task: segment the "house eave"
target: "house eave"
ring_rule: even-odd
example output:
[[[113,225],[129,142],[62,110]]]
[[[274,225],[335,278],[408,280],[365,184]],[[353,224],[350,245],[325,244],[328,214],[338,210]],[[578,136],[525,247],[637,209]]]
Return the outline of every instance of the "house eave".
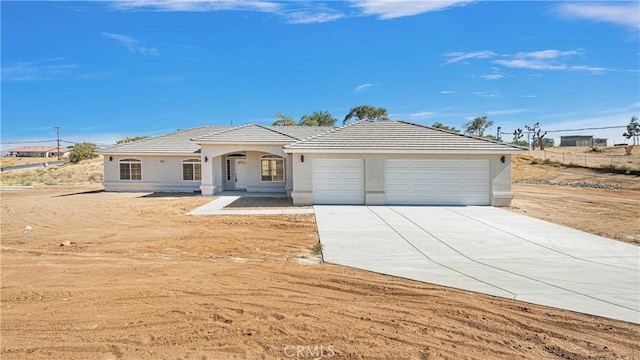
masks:
[[[253,146],[258,145],[279,146],[284,146],[292,143],[291,141],[285,142],[232,142],[210,141],[205,141],[197,140],[199,141],[190,140],[199,145],[222,145],[226,146],[230,145],[237,146]]]
[[[178,157],[189,156],[199,156],[202,154],[197,150],[193,152],[119,152],[99,151],[95,152],[101,155],[116,156],[174,156]]]
[[[299,153],[319,153],[342,154],[348,153],[351,154],[357,153],[380,154],[440,154],[463,155],[493,155],[516,154],[522,153],[527,150],[516,149],[484,150],[440,149],[441,150],[428,150],[424,149],[420,150],[410,149],[316,149],[294,148],[283,148],[284,152],[288,154]]]

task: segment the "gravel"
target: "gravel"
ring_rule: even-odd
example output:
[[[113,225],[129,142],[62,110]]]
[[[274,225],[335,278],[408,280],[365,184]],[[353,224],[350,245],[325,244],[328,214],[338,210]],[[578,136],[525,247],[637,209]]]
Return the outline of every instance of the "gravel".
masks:
[[[522,184],[545,185],[551,185],[568,187],[583,188],[609,189],[620,189],[622,186],[615,184],[601,184],[597,183],[577,182],[558,182],[543,180],[545,181],[527,180],[516,180],[512,183]]]

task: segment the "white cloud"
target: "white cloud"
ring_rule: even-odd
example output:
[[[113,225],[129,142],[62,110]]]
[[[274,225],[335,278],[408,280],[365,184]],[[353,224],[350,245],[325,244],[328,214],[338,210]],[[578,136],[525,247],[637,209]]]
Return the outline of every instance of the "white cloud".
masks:
[[[210,11],[239,10],[268,12],[277,12],[281,10],[281,5],[275,2],[263,1],[225,0],[199,0],[194,1],[188,0],[115,0],[110,3],[117,9],[122,10],[141,10],[164,11],[187,12],[203,12]]]
[[[563,62],[558,59],[560,59],[580,54],[578,50],[561,51],[553,49],[554,50],[547,50],[528,52],[520,52],[510,56],[506,55],[507,59],[500,59],[494,60],[494,63],[504,66],[514,68],[521,68],[539,70],[564,70],[569,68],[569,66]]]
[[[129,52],[136,53],[143,55],[158,55],[159,53],[156,48],[151,48],[143,46],[139,43],[139,41],[126,35],[106,32],[102,32],[102,35],[108,38],[115,40],[125,47]]]
[[[545,50],[529,52],[520,52],[515,55],[515,57],[522,57],[526,58],[527,57],[537,59],[555,59],[555,58],[568,56],[577,55],[581,53],[580,51],[576,50],[562,51],[553,49],[551,50]]]
[[[408,114],[407,117],[414,119],[427,118],[432,116],[436,114],[434,112],[424,111],[420,111],[422,112],[417,112]]]
[[[525,95],[521,95],[520,97],[527,98],[536,98],[536,95],[528,94],[523,94]]]
[[[358,0],[352,2],[353,6],[360,9],[364,15],[368,15],[377,16],[381,19],[392,19],[402,17],[415,15],[423,13],[437,11],[457,6],[463,6],[473,2],[473,0],[418,1],[414,0]]]
[[[439,92],[442,94],[451,94],[455,93],[455,91],[449,90],[444,90]]]
[[[495,63],[506,67],[515,68],[519,68],[539,70],[562,70],[567,69],[567,66],[563,64],[556,64],[538,60],[534,59],[511,59],[507,60],[496,60]]]
[[[495,57],[497,54],[492,51],[484,50],[485,51],[465,52],[454,52],[442,54],[449,59],[444,64],[449,64],[458,62],[463,60],[470,59],[481,59]]]
[[[2,81],[27,81],[54,80],[63,77],[69,76],[73,70],[77,68],[77,64],[65,63],[58,63],[64,59],[60,58],[31,62],[22,62],[2,68],[0,71]]]
[[[490,91],[481,91],[473,92],[474,95],[483,97],[492,98],[497,98],[502,96],[500,91],[494,90]]]
[[[586,3],[574,2],[561,4],[555,7],[555,12],[563,17],[585,19],[610,23],[636,29],[640,28],[640,3],[636,1],[613,4],[609,3]]]
[[[532,111],[528,109],[505,109],[503,110],[496,110],[486,111],[485,113],[488,115],[496,116],[503,115],[510,115],[522,113]]]
[[[334,21],[345,17],[343,13],[329,11],[325,12],[303,12],[297,11],[295,12],[287,13],[288,22],[292,24],[322,23],[327,22]]]
[[[358,86],[352,91],[355,92],[359,92],[366,89],[371,87],[375,85],[376,84],[370,83],[366,83]]]
[[[486,74],[479,76],[482,78],[489,80],[496,80],[500,79],[504,77],[504,75],[496,73],[492,73],[494,74]]]

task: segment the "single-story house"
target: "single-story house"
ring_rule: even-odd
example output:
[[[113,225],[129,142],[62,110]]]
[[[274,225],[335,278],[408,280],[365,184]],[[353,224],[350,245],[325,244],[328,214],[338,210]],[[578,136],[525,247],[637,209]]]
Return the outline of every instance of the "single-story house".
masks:
[[[66,147],[62,147],[58,149],[56,146],[27,146],[13,149],[9,150],[9,156],[18,157],[41,157],[45,158],[62,156],[69,151]]]
[[[241,126],[214,126],[197,128],[111,147],[100,151],[104,156],[104,185],[106,191],[201,191],[202,195],[214,195],[223,191],[236,190],[251,192],[288,193],[296,205],[335,204],[481,205],[508,206],[513,196],[511,189],[511,155],[526,151],[521,147],[402,121],[361,121],[338,128],[297,126],[280,127],[252,124]]]

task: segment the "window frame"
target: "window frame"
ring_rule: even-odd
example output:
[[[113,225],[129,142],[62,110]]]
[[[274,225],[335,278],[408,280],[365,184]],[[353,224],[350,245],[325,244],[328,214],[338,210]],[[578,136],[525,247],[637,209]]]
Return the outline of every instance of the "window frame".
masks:
[[[182,181],[202,181],[202,163],[201,159],[197,158],[189,158],[191,159],[186,159],[182,161]],[[185,178],[186,172],[185,166],[190,167],[191,179]]]
[[[286,177],[285,158],[275,155],[265,155],[260,157],[260,162],[261,182],[281,183],[286,181]],[[282,162],[281,169],[282,169],[281,180],[273,180],[278,175],[277,173],[278,167],[277,162]],[[264,174],[265,169],[264,162],[268,160],[268,169],[269,175]],[[270,180],[265,180],[265,176],[270,176]]]
[[[139,159],[131,158],[119,159],[119,177],[120,181],[142,181],[142,161]],[[134,165],[137,165],[136,168],[134,172]],[[127,168],[122,168],[124,164]],[[127,177],[123,177],[126,173]]]

